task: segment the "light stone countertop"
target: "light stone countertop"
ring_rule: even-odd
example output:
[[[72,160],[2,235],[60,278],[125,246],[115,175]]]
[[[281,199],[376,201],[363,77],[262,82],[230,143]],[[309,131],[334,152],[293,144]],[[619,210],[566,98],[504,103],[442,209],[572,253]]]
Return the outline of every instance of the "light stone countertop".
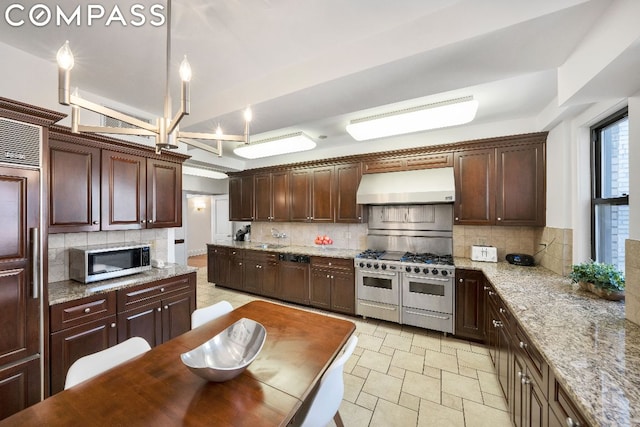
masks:
[[[324,246],[308,246],[286,245],[280,245],[271,243],[236,241],[228,239],[226,240],[217,240],[209,245],[223,246],[227,247],[281,253],[292,253],[313,256],[318,256],[353,259],[358,254],[363,251],[358,250],[334,248],[330,245]]]
[[[557,379],[564,387],[592,425],[607,426],[640,426],[640,326],[626,320],[624,303],[604,300],[580,289],[568,279],[541,267],[524,267],[511,265],[505,262],[495,263],[474,262],[464,258],[455,258],[456,268],[468,268],[482,270],[502,299],[546,360]]]
[[[167,264],[165,268],[153,268],[148,271],[118,278],[99,281],[93,283],[85,284],[71,280],[48,283],[49,306],[54,305],[102,293],[134,286],[155,281],[186,274],[197,271],[197,267],[192,267],[175,264]]]

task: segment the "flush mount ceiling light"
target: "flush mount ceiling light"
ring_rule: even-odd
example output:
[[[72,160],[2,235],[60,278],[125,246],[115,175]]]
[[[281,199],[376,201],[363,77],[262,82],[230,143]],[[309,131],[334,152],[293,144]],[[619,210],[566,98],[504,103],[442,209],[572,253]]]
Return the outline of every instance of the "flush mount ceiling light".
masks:
[[[234,149],[235,154],[244,158],[253,159],[310,150],[316,147],[316,143],[301,131],[296,133],[275,137],[253,142],[249,145],[240,146]]]
[[[76,93],[70,94],[70,72],[74,65],[74,58],[67,40],[57,53],[57,61],[59,69],[59,104],[72,106],[71,129],[74,133],[80,132],[152,136],[156,138],[156,152],[160,153],[164,149],[178,149],[177,140],[193,146],[222,156],[222,141],[234,141],[249,144],[249,123],[253,117],[249,107],[244,111],[245,126],[244,135],[224,135],[219,126],[215,133],[190,132],[181,132],[178,125],[182,118],[190,113],[190,90],[191,68],[185,56],[180,66],[179,71],[182,82],[180,109],[173,118],[171,114],[171,102],[169,86],[169,69],[171,50],[171,0],[167,0],[167,10],[166,63],[164,111],[164,116],[157,118],[155,124],[148,123],[110,108],[82,99]],[[121,128],[102,126],[86,126],[80,124],[80,108],[88,110],[126,123],[133,126]],[[217,148],[212,146],[199,140],[208,140],[217,141]]]
[[[226,173],[209,169],[199,168],[183,165],[182,170],[183,174],[189,175],[209,178],[214,179],[225,179],[229,177]]]
[[[473,120],[477,112],[478,102],[472,96],[464,97],[406,109],[353,120],[347,125],[346,130],[355,140],[360,141],[427,130],[453,126],[467,123]]]

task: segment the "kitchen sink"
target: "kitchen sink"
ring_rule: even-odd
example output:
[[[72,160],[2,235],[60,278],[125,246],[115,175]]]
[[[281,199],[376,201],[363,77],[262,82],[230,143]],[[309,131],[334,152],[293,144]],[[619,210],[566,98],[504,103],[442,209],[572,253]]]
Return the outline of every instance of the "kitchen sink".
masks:
[[[278,244],[271,244],[265,243],[263,244],[259,244],[254,246],[255,248],[266,249],[278,249],[286,247],[288,245]]]

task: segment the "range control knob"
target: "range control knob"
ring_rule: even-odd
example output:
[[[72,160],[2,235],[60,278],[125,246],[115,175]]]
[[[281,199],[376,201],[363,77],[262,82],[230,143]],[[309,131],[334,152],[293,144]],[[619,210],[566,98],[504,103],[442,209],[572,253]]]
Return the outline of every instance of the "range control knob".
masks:
[[[415,273],[419,273],[420,272],[420,268],[418,267],[414,267],[414,271]]]
[[[444,270],[442,272],[441,270],[441,275],[446,277],[448,275],[448,271]]]
[[[408,267],[405,267],[406,272],[411,272],[411,267],[407,266]]]
[[[429,273],[429,269],[427,268],[425,268],[422,270],[424,274],[428,274]]]
[[[374,269],[378,269],[379,267],[380,266],[376,263],[373,265]]]
[[[432,272],[433,275],[437,275],[439,272],[438,270],[434,268],[431,272]]]
[[[367,268],[371,268],[371,263],[367,263],[366,266]]]
[[[381,267],[382,270],[386,270],[387,269],[387,265],[386,264],[382,264]]]
[[[366,265],[362,262],[360,262],[359,265],[360,268],[362,268]]]

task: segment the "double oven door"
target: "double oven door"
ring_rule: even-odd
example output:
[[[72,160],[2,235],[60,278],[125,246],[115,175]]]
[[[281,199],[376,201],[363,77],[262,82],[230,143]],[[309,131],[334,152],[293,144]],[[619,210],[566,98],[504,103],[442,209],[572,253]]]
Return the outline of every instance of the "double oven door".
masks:
[[[400,323],[400,274],[396,271],[374,271],[362,269],[357,269],[356,275],[357,291],[356,311],[358,315]]]
[[[454,285],[453,274],[446,277],[427,277],[409,273],[402,273],[402,323],[448,333],[454,333]]]

